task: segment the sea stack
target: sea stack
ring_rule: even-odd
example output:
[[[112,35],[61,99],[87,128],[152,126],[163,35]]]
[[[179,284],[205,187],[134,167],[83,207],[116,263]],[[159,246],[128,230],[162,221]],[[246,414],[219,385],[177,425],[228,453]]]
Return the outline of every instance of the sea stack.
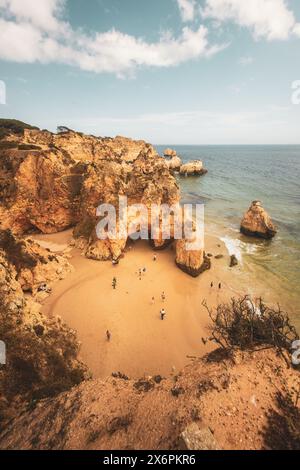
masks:
[[[179,172],[182,164],[182,162],[181,160],[177,155],[173,157],[168,161],[167,162],[170,171],[172,171]]]
[[[240,230],[244,235],[268,239],[272,238],[277,234],[277,230],[270,217],[267,213],[262,206],[260,201],[253,201],[249,209],[245,214],[242,220]]]
[[[207,171],[203,166],[203,162],[199,160],[195,160],[185,164],[180,167],[180,175],[185,176],[199,176],[203,175],[207,173]]]
[[[179,172],[182,164],[182,162],[178,155],[176,151],[172,149],[167,149],[164,151],[164,155],[167,160],[166,161],[170,171],[175,172]]]
[[[169,148],[168,148],[164,150],[164,156],[168,158],[172,158],[177,156],[177,154],[176,150]]]
[[[193,232],[190,237],[181,239],[176,241],[176,265],[183,271],[193,277],[198,277],[202,273],[207,270],[211,269],[211,261],[209,257],[205,255],[204,246],[204,242],[201,243],[201,234],[199,234],[194,224],[193,225]],[[193,243],[195,247],[192,246]]]

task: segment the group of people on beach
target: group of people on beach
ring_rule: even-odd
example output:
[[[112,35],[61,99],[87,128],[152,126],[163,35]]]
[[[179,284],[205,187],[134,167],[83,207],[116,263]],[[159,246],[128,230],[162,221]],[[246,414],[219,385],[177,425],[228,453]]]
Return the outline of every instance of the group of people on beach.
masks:
[[[166,312],[164,308],[163,307],[160,311],[160,319],[163,320],[164,320],[165,316],[166,316]],[[161,295],[161,299],[163,303],[164,303],[166,299],[166,295],[164,291],[163,291]],[[155,302],[155,297],[152,297],[152,304],[156,303]]]
[[[143,268],[139,268],[138,272],[139,280],[142,280],[142,276],[146,274],[147,273],[147,269],[148,268],[144,267]],[[160,311],[160,318],[162,321],[164,320],[166,315],[166,311],[164,307]],[[112,281],[112,286],[114,290],[117,288],[117,280],[115,276]],[[111,333],[108,329],[106,333],[107,341],[111,341]],[[163,291],[161,295],[161,301],[164,303],[166,299],[166,295],[164,291]],[[151,305],[155,305],[155,297],[153,296],[151,300]],[[222,284],[220,281],[218,284],[218,289],[221,290],[222,288]],[[157,261],[157,255],[153,255],[153,261]],[[214,282],[212,281],[210,285],[212,289],[214,286]]]
[[[147,269],[148,268],[144,267],[143,268],[139,268],[138,272],[139,280],[142,280],[142,276],[146,274],[147,273]],[[163,321],[166,315],[166,311],[163,307],[160,311],[160,319]],[[115,291],[117,287],[117,279],[114,275],[112,282],[112,287]],[[112,337],[111,333],[108,329],[106,332],[106,338],[108,342],[110,342]],[[161,295],[161,299],[164,303],[166,299],[166,295],[164,291],[163,291]],[[113,260],[112,264],[115,266],[119,264],[118,260]],[[151,302],[152,305],[156,304],[155,303],[155,298],[153,295]],[[155,262],[157,261],[157,257],[156,253],[153,257],[153,261]]]
[[[222,284],[223,283],[219,282],[218,287],[220,290],[222,288]],[[212,281],[211,283],[211,288],[215,287],[214,286],[214,284]]]

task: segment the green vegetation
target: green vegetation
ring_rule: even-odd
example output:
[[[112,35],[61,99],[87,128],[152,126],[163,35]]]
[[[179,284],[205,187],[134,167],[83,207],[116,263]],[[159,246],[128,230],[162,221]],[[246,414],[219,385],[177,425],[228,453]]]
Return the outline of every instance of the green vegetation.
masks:
[[[10,133],[23,134],[25,129],[39,130],[39,128],[30,125],[21,121],[13,119],[0,119],[0,139],[4,138],[4,137]]]

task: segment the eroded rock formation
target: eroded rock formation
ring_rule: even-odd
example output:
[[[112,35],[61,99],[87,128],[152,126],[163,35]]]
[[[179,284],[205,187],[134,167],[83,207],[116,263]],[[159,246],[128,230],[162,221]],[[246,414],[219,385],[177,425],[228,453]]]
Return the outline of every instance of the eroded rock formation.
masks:
[[[176,151],[171,149],[167,149],[164,151],[164,155],[166,158],[166,160],[169,170],[173,172],[179,172],[182,164],[182,162]]]
[[[0,249],[4,250],[8,261],[16,269],[16,279],[24,292],[29,292],[35,295],[41,292],[48,293],[51,287],[51,283],[63,278],[73,269],[66,258],[57,254],[52,253],[48,250],[43,248],[38,244],[29,238],[26,240],[22,240],[15,237],[10,230],[0,231]]]
[[[204,247],[204,242],[202,234],[193,222],[192,227],[192,232],[188,238],[184,238],[176,241],[176,263],[179,268],[188,274],[194,277],[199,276],[203,272],[211,268],[211,259],[205,254]]]
[[[195,160],[185,164],[180,167],[180,174],[184,176],[199,176],[203,175],[207,173],[207,171],[203,166],[203,162],[199,160]]]
[[[180,166],[181,168],[182,163],[181,159],[177,156],[173,156],[169,161],[167,161],[168,166],[171,171],[178,172],[180,171]]]
[[[169,148],[168,148],[164,150],[164,156],[170,158],[176,157],[177,155],[177,154],[176,150]]]
[[[187,250],[187,241],[183,239],[176,242],[176,264],[181,270],[194,277],[198,276],[203,272],[211,268],[211,262],[209,258],[205,254],[204,250],[200,249],[194,250]]]
[[[242,220],[240,229],[243,234],[250,236],[258,237],[262,238],[269,239],[273,238],[276,234],[277,230],[270,217],[267,213],[262,206],[260,201],[253,201],[249,209],[245,214]]]
[[[178,203],[180,198],[180,190],[165,158],[160,157],[150,144],[121,137],[112,138],[99,138],[78,133],[70,130],[57,134],[30,128],[16,131],[6,126],[5,131],[1,136],[0,161],[0,230],[11,229],[16,235],[23,235],[37,229],[43,233],[55,233],[73,226],[77,244],[85,251],[87,257],[97,260],[119,259],[124,251],[127,238],[98,240],[96,229],[99,218],[96,213],[99,204],[112,204],[118,210],[119,196],[127,197],[128,205],[143,204],[148,208],[148,223],[150,231],[151,207],[154,203],[159,207],[164,204],[171,206]],[[128,234],[139,228],[135,217],[128,216]],[[162,248],[170,243],[159,238],[150,241],[155,248]],[[203,261],[200,255],[196,265]],[[169,155],[174,156],[174,150]]]
[[[16,240],[11,234],[2,233],[0,251],[0,338],[7,346],[7,364],[0,366],[0,428],[13,414],[15,406],[20,402],[51,396],[68,389],[82,381],[86,376],[87,369],[77,358],[79,347],[75,332],[66,326],[60,318],[47,318],[40,313],[41,306],[32,296],[25,297],[23,290],[25,281],[27,287],[35,288],[35,279],[40,275],[40,279],[48,280],[48,275],[52,270],[51,279],[54,280],[56,271],[52,269],[54,264],[61,265],[45,254],[43,249],[37,250],[37,246]],[[56,274],[58,280],[61,274]]]

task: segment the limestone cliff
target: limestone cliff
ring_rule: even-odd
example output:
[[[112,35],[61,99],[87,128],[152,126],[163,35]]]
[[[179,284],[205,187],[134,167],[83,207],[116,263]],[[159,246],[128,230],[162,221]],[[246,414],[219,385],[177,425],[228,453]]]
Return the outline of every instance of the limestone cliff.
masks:
[[[162,204],[178,204],[180,197],[180,191],[165,159],[159,156],[152,146],[143,141],[135,141],[124,137],[106,138],[91,136],[69,130],[58,134],[31,128],[17,129],[7,125],[0,141],[0,229],[5,230],[9,229],[17,235],[23,235],[37,229],[43,233],[55,233],[74,226],[74,234],[80,246],[84,248],[87,257],[99,260],[116,259],[122,256],[126,244],[127,238],[99,240],[96,234],[96,227],[99,220],[96,214],[97,207],[104,203],[109,203],[118,208],[119,196],[127,196],[129,205],[143,203],[148,209],[148,224],[150,232],[151,211],[150,206],[155,203],[159,208]],[[128,232],[134,231],[137,227],[136,220],[128,217]],[[158,239],[150,242],[157,248],[161,248],[169,243],[162,242],[158,233]],[[203,261],[199,253],[197,265]]]
[[[73,269],[66,258],[57,254],[52,253],[48,250],[43,248],[29,238],[26,240],[17,239],[9,229],[5,231],[0,231],[0,247],[5,253],[6,257],[9,262],[16,270],[16,279],[24,292],[29,292],[34,295],[41,297],[40,293],[46,293],[50,291],[52,282],[63,278]]]
[[[57,261],[37,245],[17,240],[9,233],[0,233],[0,301],[1,305],[0,314],[0,338],[7,346],[7,364],[0,366],[0,428],[13,415],[14,407],[20,402],[29,401],[33,399],[51,396],[68,389],[82,381],[86,375],[86,368],[77,358],[79,347],[75,332],[66,326],[60,318],[46,318],[40,312],[40,304],[31,296],[24,296],[23,288],[34,290],[36,279],[46,281],[59,279],[61,275],[57,271],[58,266],[62,266],[62,260]]]

